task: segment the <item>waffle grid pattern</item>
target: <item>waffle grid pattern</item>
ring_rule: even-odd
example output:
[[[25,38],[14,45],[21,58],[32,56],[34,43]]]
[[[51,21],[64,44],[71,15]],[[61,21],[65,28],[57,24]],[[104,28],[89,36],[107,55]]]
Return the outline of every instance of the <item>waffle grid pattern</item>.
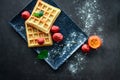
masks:
[[[27,25],[27,20],[25,24],[26,26],[26,32],[28,43],[28,47],[32,47],[45,46],[49,46],[53,44],[52,41],[51,34],[49,33],[45,33],[41,31],[36,29],[36,28],[33,27],[28,24]],[[38,45],[37,39],[39,38],[44,38],[45,40],[44,44],[40,45],[39,43]]]
[[[34,25],[32,26],[46,33],[49,33],[51,27],[60,13],[61,11],[61,10],[48,4],[41,0],[38,0],[36,5],[35,6],[31,15],[29,19],[28,18],[28,23],[32,25]],[[44,13],[42,17],[38,18],[33,15],[35,13],[41,11],[41,10],[45,12]]]

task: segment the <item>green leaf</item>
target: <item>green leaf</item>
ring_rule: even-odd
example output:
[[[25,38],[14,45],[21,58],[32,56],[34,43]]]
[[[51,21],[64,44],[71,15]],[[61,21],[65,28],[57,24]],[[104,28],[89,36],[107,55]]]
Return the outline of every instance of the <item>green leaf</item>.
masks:
[[[32,15],[39,18],[39,16],[40,18],[39,13],[35,13]]]
[[[48,57],[48,50],[43,50],[38,54],[37,58],[39,59],[43,59]]]
[[[40,18],[42,15],[43,17],[44,11],[41,10],[41,11],[33,14],[33,16]]]
[[[44,11],[41,10],[39,13],[40,18],[42,15],[43,17]]]

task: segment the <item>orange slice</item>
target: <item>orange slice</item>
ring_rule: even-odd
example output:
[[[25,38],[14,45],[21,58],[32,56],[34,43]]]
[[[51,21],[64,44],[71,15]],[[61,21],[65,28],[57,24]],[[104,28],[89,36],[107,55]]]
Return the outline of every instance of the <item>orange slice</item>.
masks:
[[[95,49],[99,48],[102,44],[102,41],[100,37],[96,35],[92,35],[94,36],[90,36],[88,39],[88,44],[91,48]]]

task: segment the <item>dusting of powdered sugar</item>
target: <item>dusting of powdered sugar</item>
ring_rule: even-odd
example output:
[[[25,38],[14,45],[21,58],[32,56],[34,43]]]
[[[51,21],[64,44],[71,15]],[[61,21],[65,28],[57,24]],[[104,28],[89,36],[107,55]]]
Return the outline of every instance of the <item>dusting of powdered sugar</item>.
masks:
[[[85,63],[87,62],[86,57],[85,55],[81,55],[83,54],[79,52],[74,53],[77,55],[74,56],[74,60],[71,60],[69,65],[68,63],[68,69],[71,73],[75,74],[80,71],[84,69],[85,67]]]
[[[49,48],[50,50],[48,54],[48,56],[45,60],[51,65],[55,64],[54,65],[56,66],[52,68],[57,69],[60,64],[70,57],[80,46],[81,45],[86,41],[86,36],[82,33],[80,31],[76,31],[74,28],[73,30],[71,30],[70,34],[69,32],[67,36],[63,36],[66,37],[64,41],[61,43],[56,43],[52,44],[54,45],[54,49],[53,47]]]
[[[71,47],[73,47],[79,44],[79,45],[83,43],[81,42],[84,42],[86,39],[83,34],[79,33],[81,32],[74,32],[76,31],[72,32],[68,35],[70,37],[66,38],[65,43],[64,43],[66,47],[63,48],[61,56],[65,55],[67,51],[68,52],[70,51],[74,48]],[[71,52],[71,54],[72,54],[72,53]]]
[[[102,32],[103,31],[102,24],[103,26],[103,22],[101,22],[102,17],[103,18],[101,14],[99,13],[101,12],[99,8],[100,8],[99,3],[98,5],[98,0],[86,0],[85,3],[84,1],[82,6],[80,5],[79,5],[75,8],[76,14],[81,21],[82,21],[83,25],[83,30],[88,36],[92,34],[93,34],[93,28],[97,30],[96,31],[94,34],[98,32]],[[77,1],[79,0],[74,0]]]
[[[104,21],[103,23],[104,18],[102,14],[101,13],[102,11],[100,10],[100,6],[98,2],[100,0],[86,0],[82,2],[79,0],[73,0],[73,5],[76,5],[75,8],[76,15],[81,22],[80,25],[79,23],[80,27],[82,22],[82,26],[83,25],[81,29],[89,36],[95,34],[99,35],[102,39],[103,41],[103,35],[102,31],[103,33],[103,29]],[[75,74],[81,71],[82,69],[83,71],[87,62],[86,55],[84,55],[80,52],[76,52],[74,56],[74,59],[69,62],[68,66],[68,70],[73,74]]]

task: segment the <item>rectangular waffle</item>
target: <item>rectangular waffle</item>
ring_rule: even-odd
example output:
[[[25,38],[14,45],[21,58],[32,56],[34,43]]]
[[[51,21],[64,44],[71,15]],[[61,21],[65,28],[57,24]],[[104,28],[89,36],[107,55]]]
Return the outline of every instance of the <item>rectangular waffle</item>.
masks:
[[[51,34],[49,33],[45,33],[39,30],[38,30],[32,26],[27,23],[27,20],[25,23],[26,30],[26,34],[28,43],[28,47],[33,47],[46,46],[50,46],[54,43],[52,41]],[[44,38],[45,41],[44,44],[40,45],[42,44],[38,44],[37,39],[39,38]]]
[[[34,8],[32,13],[27,22],[27,23],[31,25],[37,29],[44,32],[45,33],[49,33],[51,27],[60,13],[62,11],[60,9],[53,6],[41,0],[38,0]],[[45,12],[42,14],[44,15],[39,18],[34,16],[34,12],[35,13],[40,11],[41,11]]]

